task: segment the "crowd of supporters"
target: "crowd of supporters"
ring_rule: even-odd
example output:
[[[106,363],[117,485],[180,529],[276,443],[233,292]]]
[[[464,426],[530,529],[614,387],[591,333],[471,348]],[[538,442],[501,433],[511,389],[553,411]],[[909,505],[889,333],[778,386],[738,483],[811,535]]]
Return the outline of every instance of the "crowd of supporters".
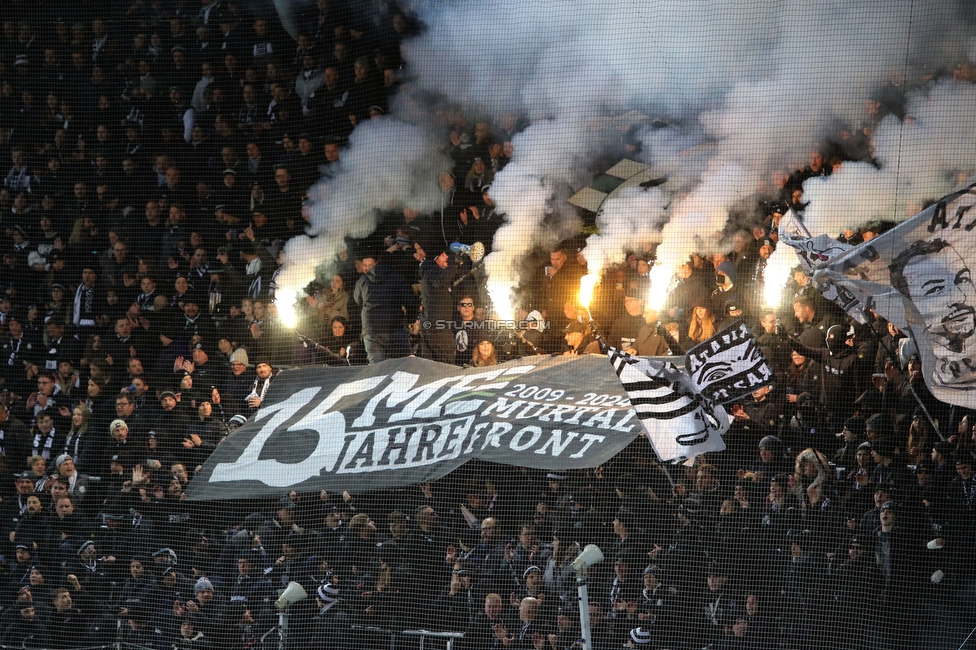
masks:
[[[576,302],[586,262],[582,238],[545,251],[522,281],[518,319],[526,327],[512,335],[471,326],[491,315],[483,270],[449,244],[487,245],[506,220],[491,200],[491,180],[515,154],[511,139],[529,124],[516,114],[490,119],[444,110],[440,208],[425,212],[405,204],[382,215],[375,236],[349,243],[331,276],[312,283],[299,305],[299,327],[283,327],[273,301],[283,245],[307,224],[302,202],[313,183],[337,173],[346,139],[360,121],[385,117],[405,70],[399,46],[421,27],[399,6],[321,0],[298,16],[293,40],[272,13],[220,0],[103,3],[8,0],[0,10],[0,159],[11,160],[0,190],[3,267],[0,273],[0,451],[2,455],[0,646],[68,648],[121,642],[153,648],[240,649],[276,645],[282,637],[274,601],[291,580],[302,584],[310,598],[289,606],[288,647],[386,647],[391,639],[376,630],[424,629],[465,633],[456,644],[472,650],[576,648],[581,635],[573,560],[582,546],[596,542],[608,558],[589,572],[589,621],[595,647],[701,648],[870,648],[957,647],[973,621],[976,412],[937,402],[926,388],[917,358],[904,358],[904,333],[879,318],[860,326],[821,297],[798,269],[782,291],[779,309],[767,309],[763,273],[784,211],[803,209],[802,182],[854,159],[870,160],[870,133],[884,114],[899,113],[905,86],[882,89],[866,105],[864,125],[819,146],[804,169],[779,172],[733,214],[729,253],[692,256],[679,269],[666,306],[654,312],[645,304],[653,246],[640,247],[621,267],[605,269],[590,314]],[[594,353],[593,316],[608,344],[642,355],[679,355],[735,319],[748,321],[776,370],[777,382],[734,407],[727,451],[685,467],[662,468],[642,439],[605,467],[559,474],[471,464],[440,481],[385,493],[283,494],[276,503],[186,501],[183,492],[209,453],[260,407],[279,368],[307,364],[358,365],[414,354],[454,365],[486,366],[524,355]],[[873,224],[841,236],[855,244],[882,232],[887,224]],[[619,148],[636,156],[632,128]],[[961,84],[975,76],[965,66],[954,73]]]

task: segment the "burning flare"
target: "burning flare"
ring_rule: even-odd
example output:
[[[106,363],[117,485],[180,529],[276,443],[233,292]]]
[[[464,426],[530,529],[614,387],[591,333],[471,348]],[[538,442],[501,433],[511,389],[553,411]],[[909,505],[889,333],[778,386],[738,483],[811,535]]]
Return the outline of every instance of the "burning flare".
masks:
[[[779,307],[783,290],[790,276],[792,266],[798,262],[795,252],[789,245],[779,245],[768,260],[764,270],[763,305],[768,308],[775,309]]]
[[[280,288],[276,291],[275,300],[275,304],[277,308],[280,321],[287,327],[293,330],[297,325],[298,317],[295,307],[295,303],[297,299],[297,292],[291,289]]]
[[[590,304],[592,300],[595,287],[599,281],[599,276],[596,274],[590,273],[581,277],[580,284],[579,302],[587,311],[589,313]]]
[[[658,263],[650,269],[650,281],[651,283],[648,300],[648,304],[653,311],[658,311],[663,308],[671,289],[671,284],[674,273],[674,269],[668,265]]]

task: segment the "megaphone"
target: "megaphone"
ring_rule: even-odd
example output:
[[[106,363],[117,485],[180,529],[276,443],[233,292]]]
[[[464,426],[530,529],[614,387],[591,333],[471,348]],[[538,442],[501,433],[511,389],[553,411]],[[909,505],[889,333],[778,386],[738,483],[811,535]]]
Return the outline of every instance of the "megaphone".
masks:
[[[308,597],[307,593],[300,583],[290,581],[275,603],[277,610],[284,610],[289,605],[305,599]]]
[[[591,566],[604,561],[604,555],[601,549],[596,544],[589,544],[584,548],[571,564],[572,569],[578,573],[584,571]]]
[[[450,243],[450,249],[453,253],[458,254],[468,255],[472,262],[476,264],[484,258],[485,254],[485,245],[481,242],[476,242],[472,245],[466,245],[458,242]]]

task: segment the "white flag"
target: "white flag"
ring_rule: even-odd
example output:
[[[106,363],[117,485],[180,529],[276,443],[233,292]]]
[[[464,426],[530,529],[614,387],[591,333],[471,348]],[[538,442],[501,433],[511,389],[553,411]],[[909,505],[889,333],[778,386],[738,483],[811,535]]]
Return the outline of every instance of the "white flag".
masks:
[[[691,382],[690,378],[671,364],[642,359],[611,348],[607,353],[643,426],[646,435],[661,462],[684,459],[704,453],[721,451],[726,448],[722,436],[729,428],[730,419],[722,406],[711,406]]]
[[[813,278],[813,284],[823,295],[826,299],[836,304],[858,322],[864,324],[868,322],[864,307],[849,290],[833,284],[827,276],[816,276],[815,272],[854,247],[849,244],[838,241],[825,234],[811,237],[809,231],[790,209],[780,221],[779,241],[795,250],[805,273]]]
[[[815,278],[823,278],[849,291],[863,304],[911,335],[921,355],[923,376],[931,392],[940,401],[976,409],[976,295],[970,265],[976,258],[976,184],[941,198],[931,206],[887,232],[846,252],[815,273]]]

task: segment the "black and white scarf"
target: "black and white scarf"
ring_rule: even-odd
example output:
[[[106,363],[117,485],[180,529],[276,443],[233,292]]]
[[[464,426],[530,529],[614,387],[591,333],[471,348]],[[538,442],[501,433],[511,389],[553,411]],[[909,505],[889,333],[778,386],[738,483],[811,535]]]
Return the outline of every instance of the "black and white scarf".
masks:
[[[271,381],[273,377],[269,376],[267,379],[255,378],[252,388],[252,394],[257,396],[263,401]],[[258,391],[260,386],[260,392]]]
[[[56,434],[56,430],[53,426],[51,430],[46,436],[38,429],[35,434],[32,443],[32,447],[33,455],[39,455],[49,462],[52,458],[52,449]]]
[[[95,308],[94,304],[95,300],[95,292],[94,287],[89,287],[82,282],[76,291],[73,308],[73,323],[78,326],[95,326]]]

